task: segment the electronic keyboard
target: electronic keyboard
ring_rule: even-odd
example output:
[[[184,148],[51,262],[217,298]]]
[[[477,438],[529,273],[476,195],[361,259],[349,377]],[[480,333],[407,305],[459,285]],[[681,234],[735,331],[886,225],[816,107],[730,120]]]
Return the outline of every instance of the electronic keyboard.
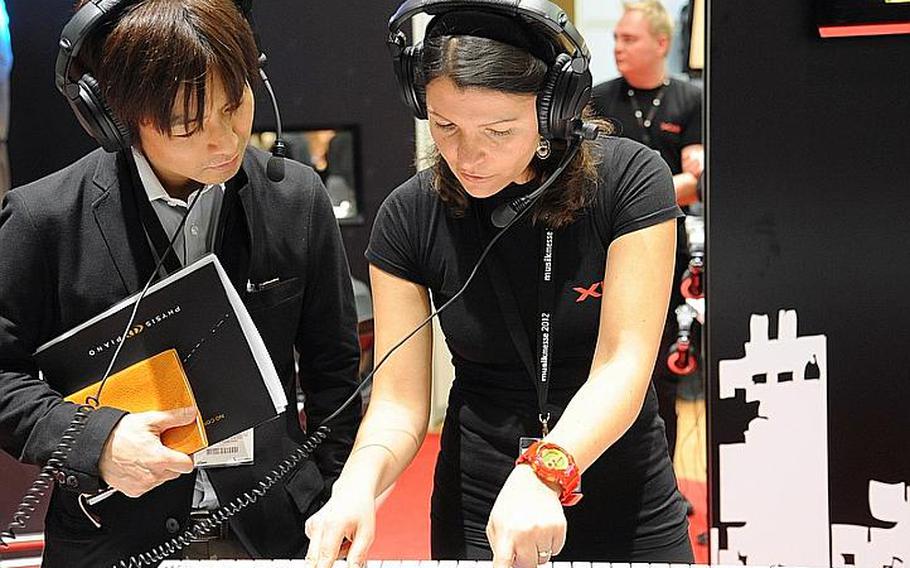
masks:
[[[189,560],[165,561],[160,568],[305,568],[307,564],[306,560],[299,559],[295,560]],[[731,566],[676,563],[620,563],[598,562],[562,562],[556,561],[542,565],[542,568],[734,568]],[[436,561],[414,560],[367,561],[365,568],[492,568],[492,561]],[[337,561],[332,568],[347,568],[347,561]],[[770,568],[754,566],[751,568]],[[743,568],[742,564],[735,568]]]

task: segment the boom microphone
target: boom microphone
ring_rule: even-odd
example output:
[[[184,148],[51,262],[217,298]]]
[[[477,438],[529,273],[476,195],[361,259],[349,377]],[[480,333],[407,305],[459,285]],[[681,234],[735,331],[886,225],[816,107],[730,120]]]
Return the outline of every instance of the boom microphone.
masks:
[[[581,147],[581,140],[573,140],[569,149],[564,156],[559,165],[544,183],[540,187],[529,194],[515,199],[498,206],[491,214],[491,222],[497,228],[501,229],[507,226],[520,214],[528,207],[537,201],[540,196],[557,180],[565,169],[577,154]]]
[[[595,140],[600,134],[600,129],[598,125],[575,120],[572,126],[572,136],[570,140],[570,145],[558,166],[544,183],[540,187],[529,194],[512,200],[497,207],[491,214],[491,222],[497,228],[501,229],[507,226],[528,207],[537,201],[540,196],[555,182],[575,157],[580,149],[583,140]]]
[[[283,132],[281,119],[277,101],[271,85],[264,68],[267,61],[265,54],[261,54],[259,60],[260,64],[259,73],[265,87],[270,98],[276,121],[276,139],[271,150],[272,155],[269,159],[267,165],[267,176],[270,181],[275,182],[281,182],[285,176],[285,168],[286,146],[283,140]]]

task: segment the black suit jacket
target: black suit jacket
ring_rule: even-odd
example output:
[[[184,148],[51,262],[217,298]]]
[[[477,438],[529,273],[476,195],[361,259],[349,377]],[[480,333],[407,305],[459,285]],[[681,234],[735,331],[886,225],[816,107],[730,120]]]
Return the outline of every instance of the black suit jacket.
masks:
[[[59,172],[9,193],[0,212],[0,446],[24,462],[44,464],[75,414],[75,405],[62,401],[60,393],[71,393],[76,385],[44,383],[31,356],[38,346],[139,290],[155,267],[138,209],[145,193],[133,183],[128,156],[97,151]],[[359,350],[356,334],[356,315],[347,263],[329,199],[318,176],[306,166],[288,160],[285,180],[275,184],[265,177],[267,154],[250,148],[245,155],[241,172],[228,182],[214,250],[253,317],[282,380],[290,404],[287,413],[255,429],[255,465],[208,470],[222,505],[250,488],[305,439],[296,414],[296,387],[299,374],[308,423],[315,426],[345,400],[356,387]],[[185,475],[134,500],[118,494],[97,505],[103,528],[97,530],[79,510],[76,495],[99,487],[97,463],[105,440],[123,413],[103,407],[92,412],[58,479],[46,520],[45,567],[103,566],[146,550],[186,530],[195,475]],[[359,403],[332,423],[333,433],[310,460],[284,480],[271,493],[231,520],[232,527],[255,557],[296,557],[305,550],[304,519],[320,502],[349,454],[360,415]],[[277,279],[281,283],[259,292],[247,292],[247,284]]]

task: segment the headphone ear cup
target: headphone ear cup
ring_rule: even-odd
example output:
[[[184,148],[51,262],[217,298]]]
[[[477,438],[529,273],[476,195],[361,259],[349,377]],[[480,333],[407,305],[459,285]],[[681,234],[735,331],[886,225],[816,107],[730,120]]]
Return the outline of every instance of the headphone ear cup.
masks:
[[[399,54],[393,58],[393,64],[401,98],[414,115],[421,120],[427,117],[425,102],[425,90],[419,72],[419,65],[422,59],[422,44],[401,48]]]
[[[592,87],[592,78],[589,68],[579,73],[573,66],[574,61],[570,55],[561,52],[557,57],[548,74],[543,91],[539,97],[538,112],[541,133],[547,138],[568,139],[571,135],[570,127],[573,120],[581,118],[584,110],[590,100]]]
[[[68,99],[81,125],[106,151],[113,152],[128,149],[131,143],[131,131],[118,120],[102,96],[100,87],[96,79],[89,74],[84,74],[78,82],[76,96]]]
[[[419,119],[428,119],[428,114],[426,104],[426,93],[425,84],[422,71],[423,48],[423,44],[421,43],[409,48],[408,61],[410,72],[411,87],[413,95],[415,116]]]
[[[553,128],[553,112],[555,100],[557,96],[556,87],[563,69],[568,62],[571,62],[571,58],[568,54],[562,53],[557,56],[554,63],[550,66],[542,88],[538,96],[537,104],[538,120],[538,127],[540,135],[547,139],[550,139],[558,137]]]

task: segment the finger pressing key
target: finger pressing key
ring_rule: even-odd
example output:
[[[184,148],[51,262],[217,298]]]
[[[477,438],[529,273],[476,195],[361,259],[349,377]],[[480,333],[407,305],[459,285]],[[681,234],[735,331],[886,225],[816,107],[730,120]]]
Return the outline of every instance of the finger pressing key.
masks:
[[[343,531],[337,526],[324,527],[319,544],[319,554],[316,568],[331,568],[338,557],[344,537]]]
[[[309,543],[305,557],[307,568],[315,568],[320,546],[322,530],[322,523],[318,514],[309,518],[305,524],[305,532],[309,539]]]
[[[365,566],[367,553],[374,538],[374,534],[372,526],[361,526],[354,536],[347,557],[348,561],[347,568],[362,568]]]

